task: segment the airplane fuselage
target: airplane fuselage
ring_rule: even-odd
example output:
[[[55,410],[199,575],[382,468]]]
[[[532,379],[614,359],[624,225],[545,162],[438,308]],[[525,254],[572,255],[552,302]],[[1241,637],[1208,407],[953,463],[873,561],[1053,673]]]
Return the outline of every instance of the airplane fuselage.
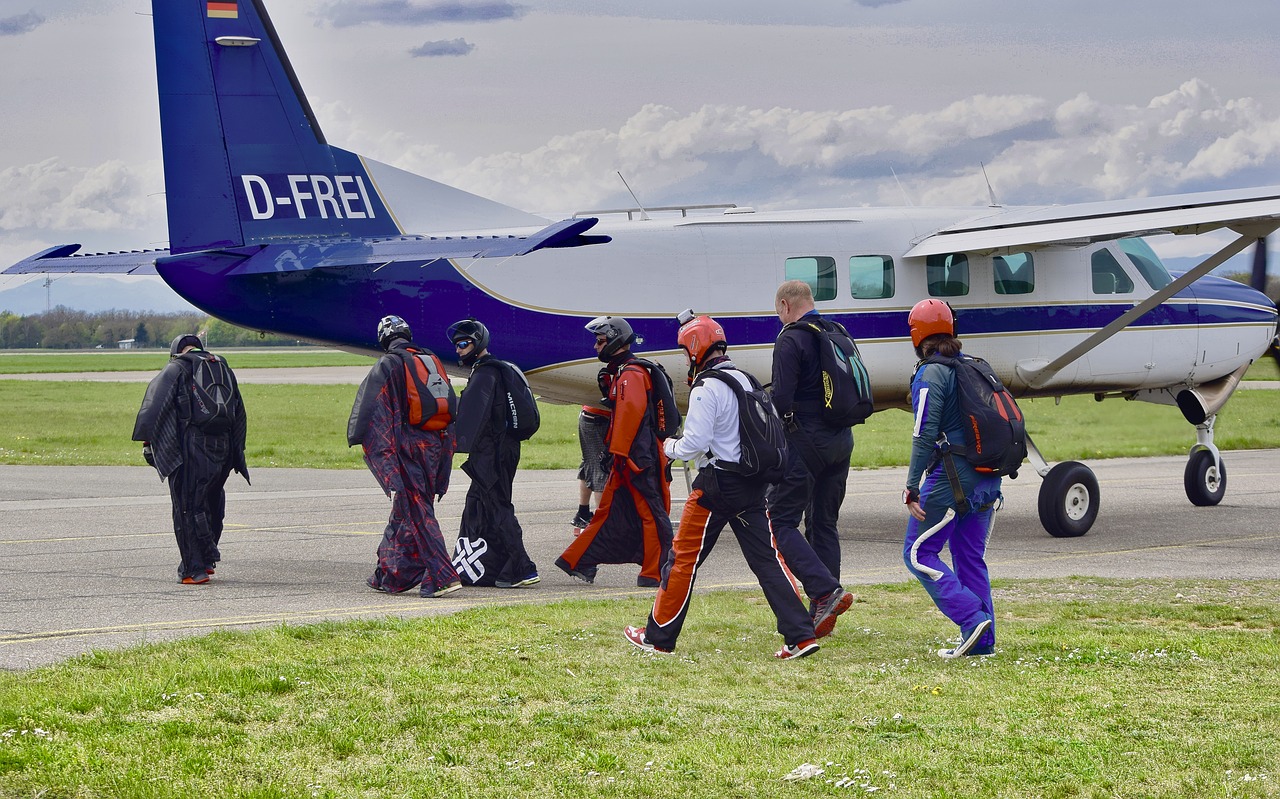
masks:
[[[903,405],[915,358],[907,334],[906,314],[917,300],[934,295],[952,304],[966,351],[985,357],[1019,397],[1115,392],[1197,385],[1226,375],[1262,354],[1276,333],[1276,309],[1263,295],[1230,281],[1205,277],[1033,389],[1019,375],[1017,366],[1045,362],[1090,335],[1160,287],[1117,242],[1037,249],[1029,255],[972,253],[932,259],[903,257],[916,239],[976,214],[978,209],[853,209],[766,213],[735,209],[731,213],[639,221],[605,219],[593,231],[612,237],[608,244],[538,251],[516,258],[437,258],[414,255],[418,238],[301,242],[162,258],[157,270],[178,293],[215,316],[243,325],[373,353],[372,332],[379,316],[394,312],[410,322],[420,344],[446,350],[444,331],[450,322],[473,315],[494,330],[493,351],[523,367],[544,399],[588,403],[597,398],[596,371],[585,321],[603,313],[626,317],[645,341],[634,349],[660,360],[676,378],[685,371],[684,357],[675,346],[675,314],[688,306],[723,323],[736,363],[767,379],[779,323],[772,308],[775,289],[785,278],[804,277],[816,288],[818,310],[843,322],[858,340],[881,406]],[[1020,264],[1019,280],[997,283],[998,274]]]

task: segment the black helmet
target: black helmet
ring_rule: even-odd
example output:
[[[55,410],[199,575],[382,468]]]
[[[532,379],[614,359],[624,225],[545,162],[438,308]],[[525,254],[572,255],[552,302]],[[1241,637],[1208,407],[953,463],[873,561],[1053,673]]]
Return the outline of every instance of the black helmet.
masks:
[[[592,320],[585,325],[585,329],[597,337],[604,337],[607,341],[598,354],[599,359],[607,363],[626,346],[638,342],[637,337],[629,323],[621,317],[601,316]]]
[[[459,359],[460,365],[469,367],[473,365],[483,351],[487,350],[490,340],[490,334],[486,326],[473,318],[468,318],[454,323],[447,329],[447,336],[454,345],[461,341],[468,340],[472,342],[473,346],[467,355]]]
[[[453,323],[447,330],[447,335],[451,343],[456,344],[459,340],[468,339],[474,341],[476,351],[487,350],[490,340],[490,334],[486,326],[473,318],[470,318]]]
[[[401,338],[407,341],[412,341],[412,335],[410,327],[400,316],[389,315],[382,318],[378,324],[377,331],[378,344],[384,351],[388,351],[391,341],[396,338]]]
[[[181,334],[172,340],[170,348],[170,358],[175,358],[188,346],[200,349],[204,349],[203,344],[199,337],[194,334]]]

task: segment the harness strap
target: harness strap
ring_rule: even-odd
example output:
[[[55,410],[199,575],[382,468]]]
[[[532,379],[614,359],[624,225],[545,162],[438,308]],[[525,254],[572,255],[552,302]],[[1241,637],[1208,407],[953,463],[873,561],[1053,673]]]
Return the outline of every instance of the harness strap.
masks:
[[[942,451],[942,461],[953,492],[957,516],[961,516],[969,512],[969,505],[965,496],[950,448]]]

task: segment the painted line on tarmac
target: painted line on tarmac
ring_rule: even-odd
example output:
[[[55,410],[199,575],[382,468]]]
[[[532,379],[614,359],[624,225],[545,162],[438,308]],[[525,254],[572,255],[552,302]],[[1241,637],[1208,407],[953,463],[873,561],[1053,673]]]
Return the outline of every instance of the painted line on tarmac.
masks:
[[[24,539],[0,540],[0,545],[29,544],[72,542],[88,540],[116,539],[142,537],[173,536],[173,532],[149,532],[147,533],[135,533],[77,536],[68,536],[52,538]]]
[[[404,592],[405,599],[431,603],[411,608],[390,608],[385,604],[279,613],[258,614],[185,620],[169,620],[89,628],[29,632],[0,635],[0,645],[15,644],[34,641],[75,638],[90,638],[136,632],[205,629],[333,620],[348,617],[381,615],[387,618],[410,616],[417,617],[475,609],[533,604],[566,599],[601,599],[647,597],[652,596],[656,589],[608,589],[592,591],[583,597],[581,588],[547,591],[536,589],[485,589],[479,590],[518,591],[526,596],[493,598],[489,601],[480,598],[461,602],[452,597],[438,601],[419,597],[411,591]],[[715,588],[733,587],[740,584],[709,586]]]

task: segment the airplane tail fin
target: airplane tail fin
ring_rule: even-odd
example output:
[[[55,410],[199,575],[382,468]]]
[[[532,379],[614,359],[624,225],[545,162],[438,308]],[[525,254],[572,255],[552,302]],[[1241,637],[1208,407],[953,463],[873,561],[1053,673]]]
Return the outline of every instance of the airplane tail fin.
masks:
[[[171,253],[278,241],[282,238],[348,238],[543,226],[547,220],[328,145],[261,0],[152,0]]]

